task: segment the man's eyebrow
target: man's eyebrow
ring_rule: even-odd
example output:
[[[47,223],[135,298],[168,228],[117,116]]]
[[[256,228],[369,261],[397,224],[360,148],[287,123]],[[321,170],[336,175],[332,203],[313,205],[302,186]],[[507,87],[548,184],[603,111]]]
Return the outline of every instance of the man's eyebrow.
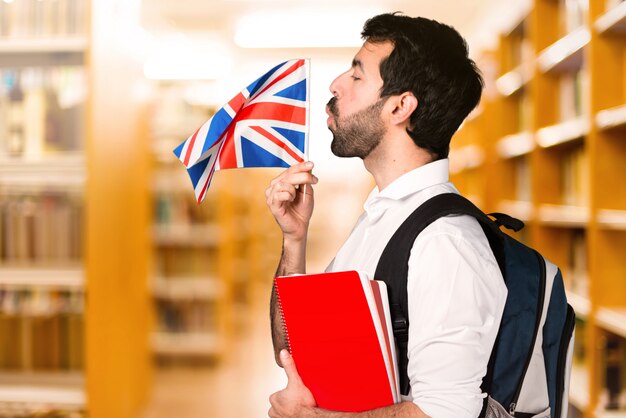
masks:
[[[362,71],[364,71],[363,65],[362,61],[359,60],[355,58],[355,59],[352,60],[352,68],[357,67]]]

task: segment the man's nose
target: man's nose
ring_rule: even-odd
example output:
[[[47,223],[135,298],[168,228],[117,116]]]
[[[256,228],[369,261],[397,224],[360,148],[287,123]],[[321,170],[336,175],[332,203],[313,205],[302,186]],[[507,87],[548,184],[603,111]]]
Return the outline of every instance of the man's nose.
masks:
[[[339,97],[340,80],[341,76],[342,75],[339,76],[333,80],[334,81],[330,84],[329,89],[332,95],[337,98]]]

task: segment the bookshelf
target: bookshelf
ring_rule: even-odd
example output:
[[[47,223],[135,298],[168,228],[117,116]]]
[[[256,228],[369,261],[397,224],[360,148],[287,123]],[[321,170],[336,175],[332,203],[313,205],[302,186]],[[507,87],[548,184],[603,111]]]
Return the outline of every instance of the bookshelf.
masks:
[[[204,202],[197,204],[187,171],[173,153],[173,149],[205,122],[222,105],[211,81],[183,80],[155,80],[153,84],[154,111],[150,126],[152,158],[151,172],[152,224],[152,269],[151,273],[152,303],[156,319],[151,338],[152,351],[158,366],[166,366],[182,362],[212,363],[224,360],[229,355],[231,344],[236,334],[244,329],[249,321],[250,298],[258,285],[266,286],[274,274],[280,252],[281,236],[273,218],[266,206],[264,190],[273,178],[281,172],[282,168],[268,168],[216,171]],[[203,101],[197,101],[198,94],[189,95],[195,91],[203,91]]]
[[[227,353],[233,326],[232,302],[235,265],[237,269],[245,263],[236,263],[237,257],[245,257],[246,252],[240,248],[241,230],[245,229],[246,209],[244,200],[230,192],[228,182],[223,181],[221,172],[214,177],[209,193],[201,205],[196,202],[192,186],[185,169],[172,152],[174,148],[213,115],[219,105],[189,101],[187,93],[194,81],[154,81],[154,113],[151,123],[153,224],[152,228],[153,262],[151,278],[152,298],[156,321],[151,338],[152,353],[158,364],[168,364],[179,361],[218,361]],[[232,222],[242,224],[242,229],[232,234]]]
[[[86,402],[85,392],[81,389],[84,385],[84,377],[80,374],[62,373],[64,374],[40,373],[31,375],[21,373],[19,374],[7,374],[3,376],[4,385],[0,390],[0,415],[5,416],[31,416],[27,414],[49,410],[50,405],[57,405],[70,414],[79,415],[84,409]]]
[[[498,191],[489,203],[492,209],[499,211],[507,210],[526,222],[534,218],[533,208],[528,204],[531,200],[531,184],[527,180],[531,168],[528,157],[536,145],[531,131],[532,103],[529,99],[530,91],[534,76],[532,62],[535,56],[529,36],[531,18],[528,10],[524,10],[512,28],[501,34],[500,39],[501,47],[497,54],[496,90],[497,94],[491,99],[496,108],[495,115],[500,122],[496,127],[493,146],[495,152],[493,156],[497,171],[507,172],[499,182],[492,184]],[[504,82],[510,75],[521,70],[523,84],[516,90],[507,89]]]
[[[480,186],[467,184],[475,175],[471,168],[460,169],[454,178],[461,191],[479,197],[487,211],[501,211],[523,219],[527,223],[526,232],[520,238],[539,250],[562,269],[570,302],[577,313],[576,344],[570,391],[572,416],[595,417],[626,417],[625,380],[626,359],[623,354],[626,341],[626,259],[622,256],[626,245],[626,185],[622,178],[626,159],[626,3],[622,0],[534,0],[527,13],[519,13],[517,21],[500,35],[495,83],[497,96],[485,96],[482,106],[491,110],[496,132],[465,123],[452,142],[454,148],[463,149],[471,145],[481,148],[486,156],[482,168],[491,173]]]
[[[138,76],[127,39],[118,39],[130,29],[126,20],[118,27],[119,37],[109,36],[111,24],[129,13],[129,6],[119,1],[81,0],[0,2],[0,416],[136,417],[149,392],[147,271],[148,253],[148,180],[144,104],[140,97],[129,97],[128,92],[137,91]],[[123,149],[123,158],[114,158]],[[131,150],[123,147],[132,142]]]
[[[495,132],[490,121],[494,118],[494,107],[489,101],[483,101],[468,117],[461,126],[455,137],[455,147],[451,148],[449,157],[450,161],[450,178],[459,187],[465,189],[465,195],[478,206],[483,207],[489,198],[483,192],[483,184],[492,180],[491,171],[494,149],[488,145],[494,142],[493,136]],[[495,88],[495,75],[489,69],[495,68],[496,57],[491,51],[485,51],[477,61],[484,70],[487,94],[492,96]]]

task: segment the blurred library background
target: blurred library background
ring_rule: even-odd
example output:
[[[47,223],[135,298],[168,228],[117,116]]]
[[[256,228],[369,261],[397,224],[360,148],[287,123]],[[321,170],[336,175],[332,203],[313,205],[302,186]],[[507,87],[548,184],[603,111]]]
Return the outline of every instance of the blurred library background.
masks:
[[[324,109],[331,80],[347,68],[360,44],[359,33],[365,19],[378,13],[400,10],[450,23],[464,35],[487,83],[482,102],[454,136],[450,157],[452,178],[459,189],[486,211],[505,212],[524,220],[527,226],[520,237],[562,268],[570,302],[577,313],[576,340],[570,390],[569,417],[626,417],[626,99],[626,3],[622,0],[454,0],[438,1],[382,0],[364,3],[358,0],[0,0],[0,417],[110,418],[213,417],[266,417],[269,395],[283,387],[287,379],[274,363],[269,332],[268,304],[271,281],[280,253],[280,233],[265,205],[264,189],[280,168],[217,171],[205,201],[197,206],[186,172],[171,151],[235,94],[277,63],[294,58],[312,58],[310,159],[316,163],[316,205],[309,238],[308,271],[322,271],[350,231],[373,184],[359,161],[332,157]]]

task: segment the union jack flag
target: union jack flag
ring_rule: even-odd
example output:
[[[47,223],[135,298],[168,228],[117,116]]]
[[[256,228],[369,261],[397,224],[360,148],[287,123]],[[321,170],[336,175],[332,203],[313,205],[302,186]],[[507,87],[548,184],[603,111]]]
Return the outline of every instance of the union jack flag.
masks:
[[[287,61],[278,65],[235,96],[187,139],[175,149],[174,153],[186,167],[192,181],[198,203],[204,199],[215,170],[234,168],[261,167],[287,167],[306,160],[308,151],[309,101],[309,61],[301,59]]]

